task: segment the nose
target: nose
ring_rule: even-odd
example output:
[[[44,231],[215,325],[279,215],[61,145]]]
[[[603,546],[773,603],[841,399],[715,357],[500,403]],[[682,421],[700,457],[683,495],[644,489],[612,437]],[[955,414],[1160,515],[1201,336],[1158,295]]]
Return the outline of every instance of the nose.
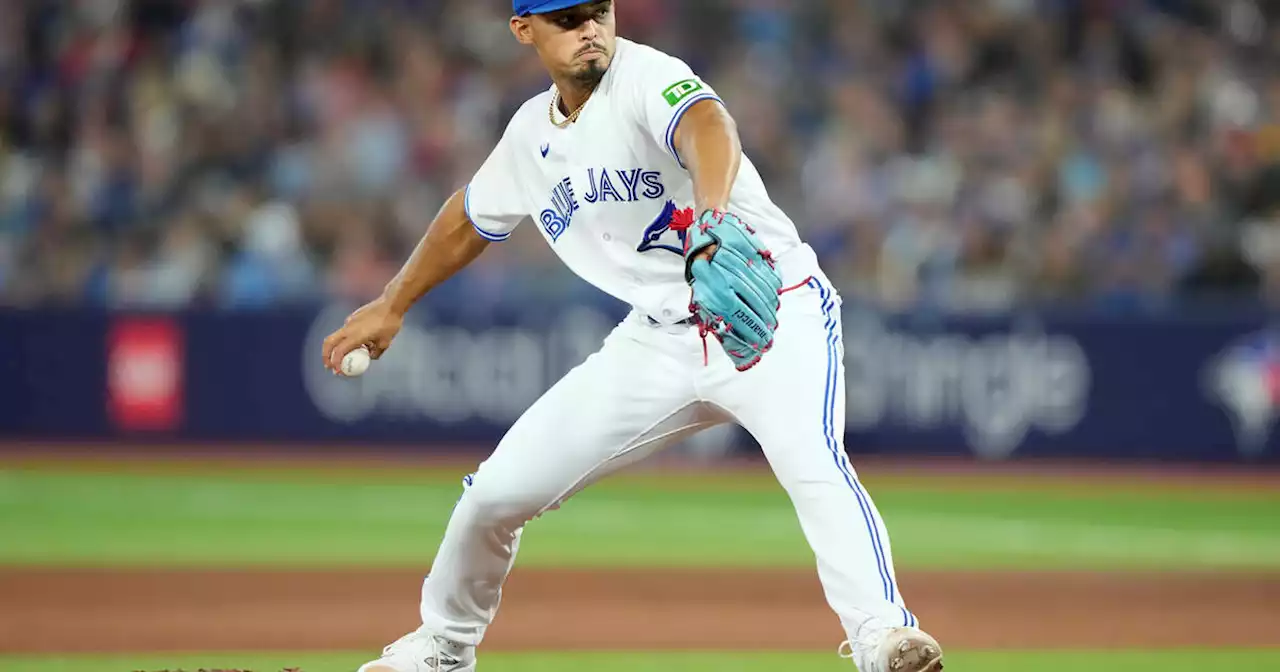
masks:
[[[582,23],[580,34],[584,42],[594,42],[599,33],[597,24],[595,20],[587,20]]]

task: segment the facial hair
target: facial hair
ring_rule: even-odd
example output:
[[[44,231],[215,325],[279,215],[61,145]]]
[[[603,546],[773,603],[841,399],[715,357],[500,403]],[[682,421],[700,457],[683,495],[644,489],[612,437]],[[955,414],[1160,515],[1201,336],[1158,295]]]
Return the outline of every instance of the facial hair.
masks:
[[[583,48],[579,54],[595,49],[600,53],[584,63],[581,68],[572,73],[571,78],[577,86],[581,87],[585,91],[593,91],[603,78],[606,73],[611,62],[611,57],[602,43],[594,43]]]
[[[571,76],[576,85],[588,91],[595,89],[607,72],[608,67],[603,57],[601,57],[588,62]]]

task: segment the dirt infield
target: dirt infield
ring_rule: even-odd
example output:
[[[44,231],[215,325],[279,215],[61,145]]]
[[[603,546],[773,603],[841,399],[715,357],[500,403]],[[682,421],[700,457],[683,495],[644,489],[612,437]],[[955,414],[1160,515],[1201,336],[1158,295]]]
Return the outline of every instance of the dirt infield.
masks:
[[[415,625],[420,573],[408,571],[121,571],[33,569],[0,569],[0,652],[75,652],[377,649]],[[900,581],[920,619],[948,646],[956,648],[1050,648],[1164,646],[1280,646],[1280,575],[1170,574],[956,573],[904,573]],[[812,572],[610,571],[516,570],[506,590],[503,607],[484,644],[487,650],[648,649],[833,649],[843,637]]]
[[[0,653],[366,649],[372,652],[416,625],[421,570],[175,570],[167,568],[124,570],[0,568]],[[950,648],[1094,648],[1185,646],[1280,646],[1280,574],[944,572],[902,572],[899,583],[922,623]],[[578,571],[516,568],[505,592],[503,607],[484,644],[485,650],[660,649],[834,650],[843,635],[812,570],[729,571],[689,570]],[[945,473],[938,485],[1020,487],[1105,478],[1124,479],[1126,487],[1272,489],[1280,485],[1280,471],[1269,469],[1181,469],[1089,464],[983,465],[942,461],[901,463],[858,460],[859,472],[885,478]],[[88,445],[32,450],[0,443],[0,467],[169,472],[226,468],[342,470],[351,465],[397,471],[440,461],[385,454],[301,455],[278,450],[186,453],[104,450]],[[690,465],[672,467],[683,474]]]
[[[340,473],[351,470],[400,474],[416,469],[452,470],[464,475],[472,471],[487,452],[463,445],[434,447],[429,455],[411,447],[289,447],[278,444],[214,444],[206,446],[160,444],[149,448],[121,447],[112,443],[29,443],[0,441],[0,467],[69,470],[95,472],[178,473],[241,472],[248,466],[257,471]],[[1280,488],[1280,464],[1187,464],[1148,462],[1104,462],[1094,459],[1067,460],[1029,459],[1006,462],[987,462],[955,457],[901,458],[855,455],[852,460],[860,476],[891,479],[935,478],[930,487],[1032,489],[1045,485],[1122,483],[1128,489],[1270,491]],[[660,454],[629,470],[635,472],[732,476],[737,472],[762,473],[768,468],[756,454],[707,462]]]

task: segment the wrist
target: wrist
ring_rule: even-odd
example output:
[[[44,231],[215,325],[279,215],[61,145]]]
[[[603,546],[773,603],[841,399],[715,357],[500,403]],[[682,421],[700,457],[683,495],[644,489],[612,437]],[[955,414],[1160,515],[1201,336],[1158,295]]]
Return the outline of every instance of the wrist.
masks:
[[[403,317],[408,310],[413,305],[414,300],[404,296],[398,284],[394,282],[387,286],[379,300],[386,306],[387,310],[397,316]]]
[[[728,204],[716,201],[695,201],[695,206],[694,210],[698,218],[708,212],[728,212]]]

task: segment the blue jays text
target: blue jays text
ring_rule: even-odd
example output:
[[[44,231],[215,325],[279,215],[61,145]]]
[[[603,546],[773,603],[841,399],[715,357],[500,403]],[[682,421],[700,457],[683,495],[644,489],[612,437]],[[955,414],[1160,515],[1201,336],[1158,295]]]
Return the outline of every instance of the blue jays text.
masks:
[[[588,188],[582,195],[582,200],[589,204],[601,204],[609,202],[629,203],[644,200],[658,200],[667,193],[659,171],[650,171],[636,168],[623,170],[603,168],[599,169],[589,168],[586,172]],[[550,206],[540,213],[539,220],[544,229],[554,243],[571,224],[573,216],[581,207],[570,177],[564,177],[552,190],[549,197]]]

